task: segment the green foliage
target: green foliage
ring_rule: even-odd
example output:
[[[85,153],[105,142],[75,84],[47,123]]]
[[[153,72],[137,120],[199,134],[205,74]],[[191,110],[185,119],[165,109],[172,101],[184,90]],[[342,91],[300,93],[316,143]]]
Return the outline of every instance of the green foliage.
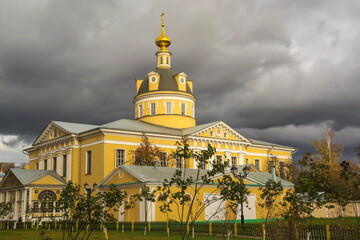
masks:
[[[250,192],[246,187],[243,181],[233,181],[232,177],[229,175],[224,175],[223,178],[218,180],[218,189],[220,189],[221,198],[225,201],[227,201],[228,205],[229,208],[234,215],[237,216],[237,212],[238,204],[241,203],[247,203],[247,196]]]
[[[121,191],[114,185],[110,185],[110,191],[98,192],[93,196],[91,192],[84,194],[80,194],[80,186],[69,181],[68,183],[61,193],[59,201],[61,209],[63,213],[63,220],[66,224],[63,228],[63,239],[65,239],[65,231],[66,233],[66,239],[76,239],[81,237],[81,239],[88,239],[97,224],[106,221],[114,221],[114,216],[109,212],[116,207],[122,205],[126,196],[126,192]],[[66,227],[71,225],[69,221],[74,222],[78,222],[77,229]]]
[[[1,204],[0,202],[0,219],[2,219],[6,216],[11,212],[12,212],[12,204],[10,202],[4,203],[6,202],[2,202]]]
[[[271,179],[266,182],[265,186],[264,186],[260,188],[261,192],[260,196],[263,201],[263,203],[259,203],[259,206],[265,209],[266,209],[266,214],[265,221],[266,223],[269,218],[276,218],[279,216],[273,216],[274,214],[274,210],[278,208],[280,206],[279,205],[276,200],[280,197],[283,191],[283,187],[280,181],[276,182]]]
[[[186,166],[176,170],[171,179],[164,179],[163,186],[158,188],[161,198],[161,202],[160,211],[164,213],[168,216],[168,212],[176,211],[180,222],[182,239],[189,238],[191,231],[187,231],[183,226],[189,225],[191,229],[194,223],[204,211],[206,207],[217,201],[229,201],[234,210],[240,201],[246,202],[246,195],[249,193],[246,189],[244,184],[237,181],[233,182],[231,176],[225,175],[225,170],[229,165],[228,160],[222,163],[211,159],[217,151],[209,144],[206,149],[199,152],[194,152],[190,147],[185,138],[182,143],[177,142],[177,149],[172,157],[176,158],[180,158],[186,161],[188,159],[194,159],[197,166],[197,171],[195,176],[188,175]],[[221,194],[221,199],[210,197],[204,200],[204,196],[199,194],[204,185],[217,184],[217,188],[210,193],[209,196],[215,196],[215,194]],[[217,176],[225,176],[220,180],[213,180]],[[211,169],[206,170],[202,168],[211,164]]]

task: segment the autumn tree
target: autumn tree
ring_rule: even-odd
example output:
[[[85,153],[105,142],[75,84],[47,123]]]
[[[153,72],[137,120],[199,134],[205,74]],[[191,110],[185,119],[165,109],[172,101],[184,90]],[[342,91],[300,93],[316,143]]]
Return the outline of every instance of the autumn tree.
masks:
[[[139,147],[138,147],[134,150],[129,151],[129,154],[132,156],[134,165],[147,166],[153,166],[156,159],[160,159],[164,157],[163,152],[162,154],[162,149],[158,147],[154,144],[150,142],[147,136],[143,132],[142,138],[142,142],[141,142]],[[167,159],[164,160],[167,161]]]

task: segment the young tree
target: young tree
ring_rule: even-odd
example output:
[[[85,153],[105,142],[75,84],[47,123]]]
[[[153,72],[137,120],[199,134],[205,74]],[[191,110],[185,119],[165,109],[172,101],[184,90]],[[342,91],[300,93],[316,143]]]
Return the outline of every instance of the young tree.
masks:
[[[63,239],[89,239],[96,225],[104,221],[114,221],[113,214],[110,212],[115,208],[122,204],[126,196],[126,192],[121,191],[113,185],[110,185],[110,191],[104,192],[98,192],[93,196],[90,191],[84,194],[80,194],[80,186],[69,181],[66,187],[62,190],[59,201],[60,203],[60,207],[63,213],[63,222],[66,226],[63,226]],[[77,228],[71,227],[69,221],[78,223]]]
[[[154,160],[164,157],[162,154],[161,148],[158,147],[150,142],[147,136],[143,132],[142,138],[142,142],[141,142],[139,147],[134,150],[129,151],[129,154],[132,156],[134,165],[147,166],[153,166],[154,164]]]
[[[5,203],[5,202],[1,203],[0,204],[0,219],[4,219],[8,214],[12,212],[12,204],[9,202]]]
[[[148,187],[143,187],[142,186],[141,191],[139,194],[135,194],[134,197],[137,201],[142,202],[143,202],[144,206],[145,222],[145,236],[147,231],[148,218],[148,214],[152,204],[153,203],[155,202],[155,197],[156,191],[155,189],[151,189]]]
[[[227,175],[223,176],[220,180],[214,180],[214,177],[224,175],[226,169],[229,165],[228,160],[223,163],[216,160],[209,160],[214,156],[216,149],[209,145],[206,150],[195,152],[191,150],[185,138],[182,143],[177,142],[177,149],[173,157],[183,159],[185,162],[189,159],[194,159],[197,165],[196,176],[188,174],[186,167],[176,170],[171,179],[164,179],[163,186],[158,189],[161,195],[162,204],[160,210],[167,214],[172,211],[176,211],[181,227],[181,239],[190,238],[191,234],[190,229],[194,228],[194,223],[200,216],[208,206],[212,204],[227,201],[235,208],[240,201],[246,201],[245,195],[248,193],[243,184],[238,181],[232,181],[231,177]],[[217,187],[209,193],[206,198],[200,193],[204,186],[217,183]],[[211,169],[207,170],[202,169],[203,166],[207,166],[211,163]],[[218,208],[218,211],[225,211]],[[222,197],[217,198],[218,194]],[[188,230],[187,226],[191,227]]]
[[[260,196],[263,201],[264,202],[257,204],[261,207],[266,210],[265,220],[265,224],[266,224],[269,218],[278,218],[280,213],[279,209],[280,205],[280,197],[282,196],[283,192],[283,187],[280,181],[276,182],[274,180],[270,179],[265,184],[265,186],[258,188],[261,192]]]

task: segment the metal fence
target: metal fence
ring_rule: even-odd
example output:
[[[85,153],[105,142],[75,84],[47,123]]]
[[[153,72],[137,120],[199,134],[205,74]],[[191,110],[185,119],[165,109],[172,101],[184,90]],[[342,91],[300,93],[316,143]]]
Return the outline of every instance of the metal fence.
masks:
[[[128,231],[145,231],[153,231],[174,233],[178,233],[182,231],[186,231],[195,235],[230,235],[234,237],[245,237],[257,239],[278,240],[287,240],[291,239],[302,240],[360,240],[360,225],[301,225],[294,229],[283,223],[272,223],[266,224],[247,223],[243,225],[239,223],[229,222],[198,222],[186,225],[178,222],[115,222],[113,223],[100,223],[95,225],[95,229],[103,229],[104,225],[109,230],[113,230],[125,232]],[[0,221],[0,229],[54,229],[73,228],[73,230],[87,226],[88,222],[63,222],[59,221],[45,222],[26,222]]]

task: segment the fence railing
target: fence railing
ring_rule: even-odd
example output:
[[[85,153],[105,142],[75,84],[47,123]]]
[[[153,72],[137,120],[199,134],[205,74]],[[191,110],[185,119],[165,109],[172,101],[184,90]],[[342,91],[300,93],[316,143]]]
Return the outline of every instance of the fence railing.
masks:
[[[210,222],[204,223],[198,222],[186,225],[178,222],[113,222],[111,223],[101,223],[95,224],[95,229],[102,230],[104,226],[109,230],[113,230],[125,232],[128,231],[144,231],[145,227],[147,231],[153,231],[175,233],[182,231],[192,232],[196,235],[229,235],[237,237],[247,237],[257,239],[278,240],[288,240],[290,239],[305,240],[360,240],[360,225],[301,225],[294,229],[289,228],[288,226],[282,223],[257,224],[251,223],[247,223],[243,225],[239,223],[230,222],[216,223]],[[73,228],[74,231],[89,224],[86,222],[68,222],[56,221],[48,222],[44,221],[40,222],[26,222],[4,221],[0,221],[0,229],[55,229],[59,230]]]

